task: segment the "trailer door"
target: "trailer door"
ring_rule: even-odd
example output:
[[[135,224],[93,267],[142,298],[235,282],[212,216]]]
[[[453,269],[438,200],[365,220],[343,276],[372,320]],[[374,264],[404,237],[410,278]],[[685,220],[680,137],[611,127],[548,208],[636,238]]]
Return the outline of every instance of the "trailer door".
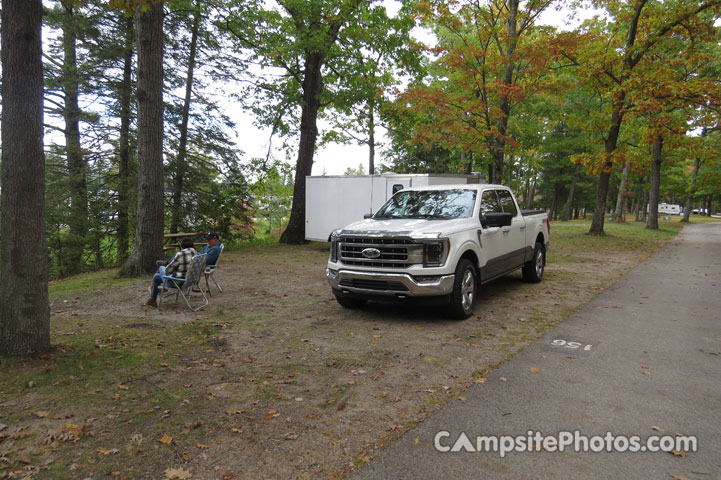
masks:
[[[386,177],[386,200],[391,198],[394,194],[401,190],[412,187],[412,181],[411,177]]]

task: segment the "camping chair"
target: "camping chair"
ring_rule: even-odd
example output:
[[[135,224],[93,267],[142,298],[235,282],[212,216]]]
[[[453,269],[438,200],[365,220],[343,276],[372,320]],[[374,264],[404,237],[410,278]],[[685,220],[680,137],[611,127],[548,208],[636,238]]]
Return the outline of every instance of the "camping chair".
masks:
[[[213,281],[220,294],[223,293],[222,288],[214,277],[214,273],[217,267],[219,260],[224,248],[224,244],[222,242],[220,245],[220,251],[215,265],[206,265],[204,273],[205,277],[206,285],[206,290],[208,294],[212,296],[211,290],[209,286],[209,279]]]
[[[175,289],[175,300],[177,304],[179,294],[182,296],[186,304],[191,310],[196,311],[208,305],[209,302],[204,292],[200,283],[201,276],[204,271],[207,258],[207,254],[198,254],[193,257],[185,278],[180,278],[171,276],[163,275],[158,305],[159,309],[164,296],[171,295]],[[194,287],[197,287],[203,298],[204,303],[194,309],[190,302]],[[170,287],[165,287],[166,281],[170,282]]]

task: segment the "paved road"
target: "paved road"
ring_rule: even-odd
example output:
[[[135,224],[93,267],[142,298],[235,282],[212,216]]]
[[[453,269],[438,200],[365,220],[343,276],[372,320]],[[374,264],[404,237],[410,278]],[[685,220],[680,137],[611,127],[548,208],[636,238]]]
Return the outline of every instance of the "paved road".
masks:
[[[689,226],[669,245],[565,321],[491,374],[486,384],[475,385],[464,394],[468,402],[455,400],[385,450],[376,459],[349,477],[353,480],[374,479],[598,479],[721,479],[721,223]],[[640,453],[511,452],[502,459],[497,453],[457,452],[439,453],[434,447],[434,438],[439,431],[450,432],[440,443],[450,447],[464,431],[473,444],[478,435],[524,435],[530,430],[553,436],[560,431],[577,431],[589,437],[607,434],[649,436],[681,433],[698,437],[698,450],[683,457],[664,452]],[[582,346],[574,349],[560,343],[575,341]]]

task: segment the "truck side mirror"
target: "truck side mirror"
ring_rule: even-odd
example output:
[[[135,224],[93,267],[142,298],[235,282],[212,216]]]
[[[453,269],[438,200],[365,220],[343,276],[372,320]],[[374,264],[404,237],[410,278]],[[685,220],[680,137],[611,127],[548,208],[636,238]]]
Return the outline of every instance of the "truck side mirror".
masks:
[[[497,227],[510,226],[512,222],[513,214],[509,212],[491,212],[493,213],[488,213],[481,216],[481,223],[484,228]]]

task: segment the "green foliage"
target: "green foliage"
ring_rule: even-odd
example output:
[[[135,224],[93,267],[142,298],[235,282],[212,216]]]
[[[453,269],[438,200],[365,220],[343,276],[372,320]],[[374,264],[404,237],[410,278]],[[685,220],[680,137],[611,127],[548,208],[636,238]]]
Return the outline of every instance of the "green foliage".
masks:
[[[256,176],[256,180],[250,187],[254,215],[258,220],[258,234],[261,239],[269,237],[276,239],[287,223],[291,208],[293,189],[293,175],[291,167],[286,163],[273,160],[269,161],[259,158],[253,158],[250,163],[248,170]]]

